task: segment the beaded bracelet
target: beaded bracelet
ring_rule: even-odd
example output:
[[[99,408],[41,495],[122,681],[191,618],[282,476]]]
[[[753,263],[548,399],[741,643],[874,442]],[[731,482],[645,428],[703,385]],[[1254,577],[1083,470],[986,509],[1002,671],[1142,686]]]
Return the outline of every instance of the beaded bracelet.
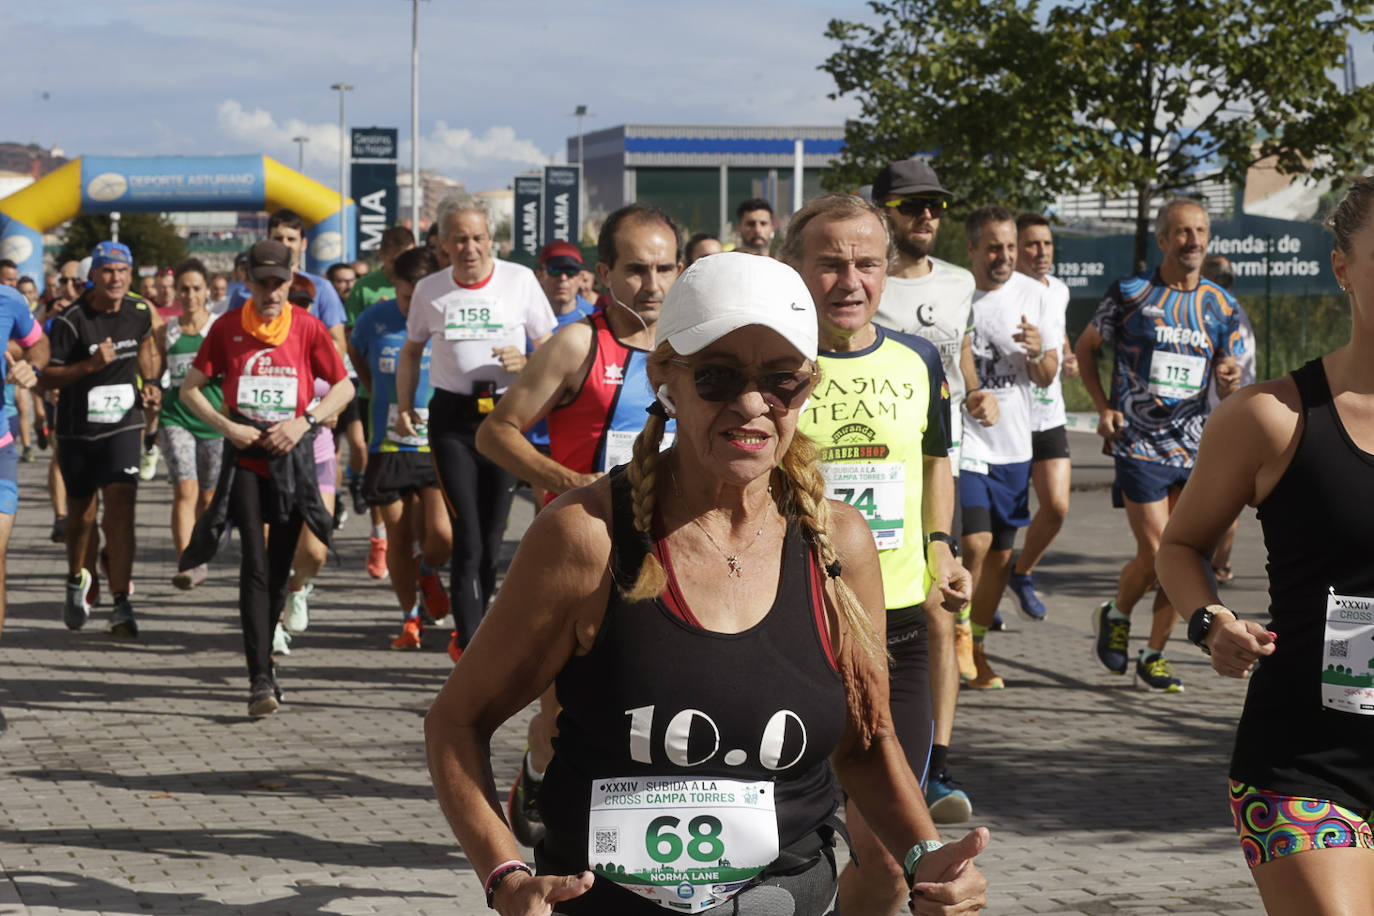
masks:
[[[495,867],[489,874],[484,884],[484,888],[488,909],[494,909],[494,895],[504,881],[512,874],[518,871],[522,871],[533,878],[534,873],[532,869],[521,860],[509,860]]]

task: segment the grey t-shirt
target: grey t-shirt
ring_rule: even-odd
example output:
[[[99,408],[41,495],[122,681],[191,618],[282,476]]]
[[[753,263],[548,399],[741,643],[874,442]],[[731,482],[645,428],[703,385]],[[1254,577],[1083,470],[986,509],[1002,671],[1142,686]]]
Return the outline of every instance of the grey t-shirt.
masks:
[[[954,471],[957,475],[962,433],[961,407],[965,394],[965,383],[959,368],[959,357],[963,339],[971,327],[972,301],[975,285],[972,274],[964,268],[930,257],[932,269],[926,276],[914,279],[887,277],[884,294],[875,317],[876,323],[895,330],[924,337],[935,345],[939,352],[951,395],[951,455]]]

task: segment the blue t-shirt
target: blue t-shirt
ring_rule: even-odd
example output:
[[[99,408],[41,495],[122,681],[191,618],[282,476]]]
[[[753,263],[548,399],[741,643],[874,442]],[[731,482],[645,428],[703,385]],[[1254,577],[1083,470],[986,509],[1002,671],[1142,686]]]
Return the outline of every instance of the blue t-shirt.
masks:
[[[329,329],[346,323],[346,313],[342,302],[332,284],[323,277],[303,271],[295,271],[292,283],[292,304],[305,307]],[[226,311],[240,307],[251,298],[251,292],[244,286],[230,293]],[[308,296],[310,302],[296,301],[298,292],[302,297]]]
[[[596,306],[578,293],[574,308],[567,313],[554,315],[559,328],[590,316],[598,311]],[[533,444],[537,446],[549,446],[549,441],[547,423],[542,419],[526,432],[526,438]],[[531,346],[526,352],[532,352]]]
[[[394,429],[396,418],[396,371],[401,350],[406,341],[406,319],[394,298],[378,302],[363,310],[357,317],[350,341],[364,358],[372,376],[371,402],[371,436],[368,446],[369,453],[431,451],[424,430],[417,430],[418,436],[412,439],[402,438]],[[432,392],[429,376],[430,366],[430,342],[426,341],[420,364],[414,401],[415,407],[427,424],[429,403]]]
[[[12,287],[0,284],[0,340],[14,340],[27,349],[41,339],[42,331],[34,320],[25,297]],[[13,387],[2,380],[7,374],[8,360],[5,359],[6,372],[0,373],[0,384],[3,388],[3,397],[6,416],[17,415]],[[7,446],[14,440],[7,422],[0,433],[0,448]]]
[[[1090,322],[1104,340],[1116,344],[1110,405],[1125,416],[1124,434],[1108,443],[1113,456],[1184,468],[1193,466],[1208,410],[1207,395],[1215,359],[1245,353],[1240,327],[1239,306],[1228,291],[1204,278],[1190,291],[1173,290],[1163,283],[1158,273],[1126,277],[1114,282]]]

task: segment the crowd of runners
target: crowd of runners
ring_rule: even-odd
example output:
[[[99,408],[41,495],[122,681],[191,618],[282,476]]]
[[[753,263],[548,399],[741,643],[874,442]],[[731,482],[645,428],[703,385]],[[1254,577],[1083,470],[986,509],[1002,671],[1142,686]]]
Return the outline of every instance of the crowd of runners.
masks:
[[[66,547],[65,626],[84,628],[107,588],[109,634],[137,639],[135,509],[138,487],[166,467],[178,570],[169,587],[195,590],[234,531],[250,717],[274,714],[284,699],[275,659],[306,646],[312,588],[349,510],[368,519],[368,575],[389,580],[397,601],[395,650],[446,647],[456,666],[425,722],[430,764],[441,804],[496,909],[504,913],[826,912],[963,912],[983,906],[986,880],[973,862],[990,838],[981,827],[944,846],[935,825],[968,822],[974,805],[949,770],[960,689],[1004,690],[989,648],[1005,592],[1029,621],[1089,610],[1047,605],[1034,574],[1068,517],[1071,470],[1062,377],[1081,378],[1116,470],[1112,496],[1137,544],[1112,593],[1091,611],[1098,663],[1161,694],[1185,689],[1164,653],[1178,617],[1221,674],[1246,677],[1262,657],[1238,738],[1231,793],[1242,847],[1271,908],[1372,897],[1374,689],[1333,664],[1340,610],[1374,606],[1361,546],[1374,431],[1369,331],[1374,299],[1374,182],[1356,182],[1336,211],[1334,263],[1355,315],[1351,346],[1284,379],[1255,385],[1253,331],[1233,296],[1226,259],[1208,256],[1208,213],[1193,199],[1171,199],[1156,216],[1159,268],[1113,282],[1076,342],[1067,335],[1068,289],[1054,275],[1054,237],[1047,219],[988,205],[963,219],[969,270],[932,256],[952,196],[926,162],[904,159],[880,170],[868,195],[822,195],[791,216],[781,239],[768,201],[741,202],[735,246],[701,233],[685,240],[668,212],[637,202],[603,220],[593,266],[568,242],[547,244],[534,270],[495,257],[486,209],[473,197],[445,199],[426,241],[397,226],[382,236],[378,265],[338,263],[320,277],[302,270],[306,224],[284,209],[224,277],[193,258],[159,272],[133,293],[134,252],[114,241],[60,267],[41,297],[0,264],[0,327],[7,329],[10,428],[0,440],[0,557],[14,522],[17,463],[51,447],[52,538]],[[1257,504],[1271,554],[1273,629],[1241,619],[1219,600],[1239,510]],[[532,702],[527,751],[505,804],[497,800],[487,749],[495,728]],[[498,590],[499,555],[512,499],[523,481],[538,510]],[[1146,648],[1128,656],[1132,611],[1148,597],[1153,611]],[[1338,891],[1320,878],[1364,869]],[[836,861],[834,834],[844,834],[852,858]],[[1343,846],[1324,858],[1292,853]]]

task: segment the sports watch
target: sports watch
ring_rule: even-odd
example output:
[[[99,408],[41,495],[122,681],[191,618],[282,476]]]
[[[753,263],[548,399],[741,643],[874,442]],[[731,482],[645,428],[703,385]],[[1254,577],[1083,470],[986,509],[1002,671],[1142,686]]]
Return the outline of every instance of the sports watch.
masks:
[[[1190,617],[1187,630],[1188,639],[1197,646],[1207,655],[1211,656],[1211,650],[1206,640],[1218,612],[1228,614],[1235,619],[1235,615],[1229,609],[1219,604],[1213,604],[1198,609]]]
[[[307,422],[309,428],[314,429],[320,425],[320,420],[315,416],[307,412],[302,415]]]
[[[940,848],[944,845],[942,841],[919,841],[910,848],[905,857],[903,865],[904,874],[909,887],[914,884],[914,874],[920,860],[923,856]]]
[[[946,544],[954,556],[959,556],[959,546],[956,540],[952,536],[945,532],[941,531],[934,531],[925,535],[924,540],[924,544],[928,548],[932,542],[941,542]]]

